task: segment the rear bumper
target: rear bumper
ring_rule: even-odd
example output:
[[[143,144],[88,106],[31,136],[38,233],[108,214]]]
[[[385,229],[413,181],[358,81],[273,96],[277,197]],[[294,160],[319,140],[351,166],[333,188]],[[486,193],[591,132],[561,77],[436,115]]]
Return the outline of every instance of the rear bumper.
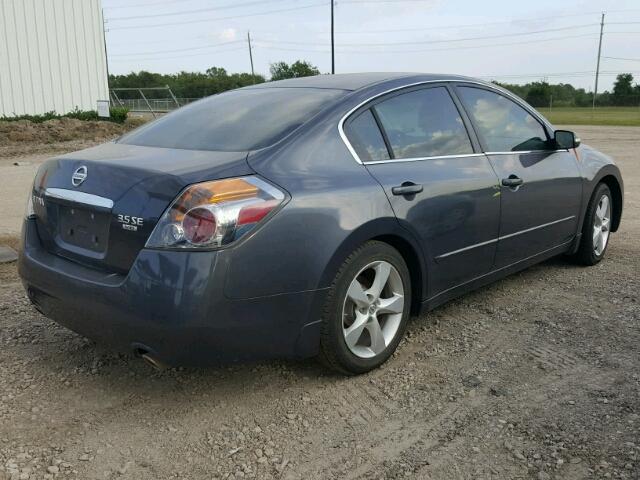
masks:
[[[224,294],[224,282],[229,265],[223,252],[180,252],[142,249],[127,275],[106,274],[80,265],[49,253],[41,246],[34,221],[26,221],[23,230],[23,246],[18,265],[21,278],[31,300],[42,313],[60,324],[82,335],[123,351],[146,350],[168,365],[197,365],[274,358],[310,357],[317,353],[319,342],[319,314],[326,290],[315,290],[239,300],[228,299]],[[252,277],[251,272],[246,272],[249,282]]]

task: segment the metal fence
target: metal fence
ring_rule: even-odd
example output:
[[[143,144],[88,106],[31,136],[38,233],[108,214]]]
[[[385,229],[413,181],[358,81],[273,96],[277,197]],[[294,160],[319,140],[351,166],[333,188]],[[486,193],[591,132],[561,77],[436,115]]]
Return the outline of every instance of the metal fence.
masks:
[[[173,93],[169,86],[163,87],[123,88],[111,88],[109,94],[111,106],[128,108],[130,112],[141,113],[151,113],[155,119],[158,114],[162,114],[180,107],[197,99],[193,98],[184,98],[178,99]],[[154,96],[162,91],[162,98],[149,98],[150,91]],[[121,98],[123,95],[129,97],[136,94],[139,98]]]
[[[200,98],[176,98],[175,100],[170,98],[146,98],[146,100],[142,99],[120,99],[116,100],[112,97],[111,101],[111,105],[115,107],[125,107],[134,112],[148,112],[165,113],[197,100]]]

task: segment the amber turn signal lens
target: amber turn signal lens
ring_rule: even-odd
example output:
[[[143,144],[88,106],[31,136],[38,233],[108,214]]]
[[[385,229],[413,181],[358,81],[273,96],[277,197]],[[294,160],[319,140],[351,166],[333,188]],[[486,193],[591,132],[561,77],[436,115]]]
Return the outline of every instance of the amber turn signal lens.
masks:
[[[285,197],[284,193],[275,187],[255,176],[247,176],[199,183],[185,189],[165,212],[147,241],[147,248],[216,248],[232,243],[251,232],[272,212],[281,205]]]

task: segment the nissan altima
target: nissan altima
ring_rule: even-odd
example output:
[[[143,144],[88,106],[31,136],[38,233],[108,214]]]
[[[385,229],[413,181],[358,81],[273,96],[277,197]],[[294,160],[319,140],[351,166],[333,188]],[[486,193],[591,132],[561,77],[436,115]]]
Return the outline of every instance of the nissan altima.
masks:
[[[345,374],[364,373],[384,363],[399,345],[409,319],[455,297],[554,256],[564,254],[587,266],[602,261],[611,235],[620,225],[623,202],[623,180],[612,159],[585,145],[571,131],[557,130],[527,103],[493,84],[453,75],[371,73],[313,77],[265,83],[209,97],[177,110],[110,143],[48,160],[38,169],[29,198],[23,230],[19,271],[30,300],[41,313],[84,336],[136,354],[157,366],[191,365],[282,357],[291,358],[320,357],[326,365]]]

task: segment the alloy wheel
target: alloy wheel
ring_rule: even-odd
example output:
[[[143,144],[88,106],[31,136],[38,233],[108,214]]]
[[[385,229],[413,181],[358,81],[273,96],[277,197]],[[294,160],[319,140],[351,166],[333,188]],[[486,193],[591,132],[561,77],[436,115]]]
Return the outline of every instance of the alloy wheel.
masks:
[[[350,284],[343,304],[342,321],[343,334],[347,346],[352,353],[361,358],[371,358],[383,352],[388,345],[392,342],[398,331],[402,319],[405,306],[404,287],[401,277],[397,269],[387,261],[375,261],[364,267],[355,277]]]
[[[611,209],[610,200],[607,195],[603,195],[600,199],[597,207],[595,211],[593,226],[593,242],[594,252],[597,257],[602,255],[606,247],[609,236],[610,230]]]

